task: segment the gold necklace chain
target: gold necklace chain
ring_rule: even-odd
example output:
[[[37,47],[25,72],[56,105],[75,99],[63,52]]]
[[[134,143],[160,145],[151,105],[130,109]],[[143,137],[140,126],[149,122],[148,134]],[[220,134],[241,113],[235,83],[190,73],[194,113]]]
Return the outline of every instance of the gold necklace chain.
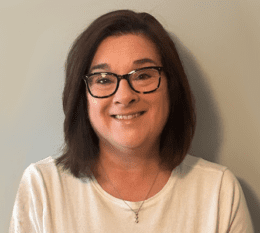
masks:
[[[138,214],[140,210],[151,191],[153,186],[154,186],[156,180],[160,171],[160,169],[158,172],[151,187],[144,200],[137,211],[134,211],[127,203],[122,197],[119,192],[115,187],[111,181],[108,177],[102,165],[101,165],[106,177],[111,184],[114,189],[118,194],[123,201],[135,214],[135,222],[137,223],[139,222],[139,218]]]

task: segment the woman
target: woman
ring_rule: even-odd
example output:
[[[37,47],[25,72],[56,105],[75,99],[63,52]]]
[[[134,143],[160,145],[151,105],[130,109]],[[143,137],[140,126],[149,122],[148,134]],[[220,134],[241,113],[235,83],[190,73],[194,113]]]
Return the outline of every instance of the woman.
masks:
[[[195,129],[195,120],[194,105],[189,85],[175,47],[167,33],[156,19],[147,13],[140,13],[125,10],[108,13],[98,18],[77,38],[68,56],[66,67],[66,82],[63,95],[65,143],[64,154],[55,160],[50,157],[30,166],[25,170],[16,199],[10,230],[12,232],[183,232],[253,232],[250,218],[242,190],[237,180],[227,168],[187,154]]]

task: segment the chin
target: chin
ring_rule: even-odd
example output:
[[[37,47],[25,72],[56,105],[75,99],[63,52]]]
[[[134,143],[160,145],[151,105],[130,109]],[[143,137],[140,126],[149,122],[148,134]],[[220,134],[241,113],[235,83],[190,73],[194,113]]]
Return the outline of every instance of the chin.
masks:
[[[141,147],[142,145],[142,143],[137,143],[136,141],[134,142],[127,142],[123,141],[125,142],[118,142],[114,144],[115,146],[115,147],[119,148],[132,149],[136,149]]]
[[[142,140],[137,138],[131,141],[118,141],[113,143],[114,147],[122,149],[131,150],[139,149],[147,147],[150,147],[151,146],[150,142],[149,144],[146,142],[150,141],[148,139],[144,140]]]

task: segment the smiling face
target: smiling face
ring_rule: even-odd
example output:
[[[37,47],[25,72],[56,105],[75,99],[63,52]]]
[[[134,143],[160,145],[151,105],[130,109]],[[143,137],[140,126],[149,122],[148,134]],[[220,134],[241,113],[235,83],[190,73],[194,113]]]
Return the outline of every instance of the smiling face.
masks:
[[[123,79],[120,82],[119,88],[115,94],[107,98],[94,98],[87,92],[88,109],[90,122],[100,141],[100,146],[105,144],[117,149],[131,148],[132,149],[144,146],[153,146],[159,143],[160,135],[166,123],[169,112],[169,100],[167,84],[167,80],[163,72],[161,72],[161,83],[159,88],[154,92],[147,94],[140,94],[131,89],[127,81]],[[149,39],[142,35],[127,34],[119,36],[111,36],[102,41],[98,48],[94,57],[90,68],[90,72],[112,72],[121,75],[126,74],[133,70],[144,67],[155,66],[162,66],[161,59],[156,47]]]

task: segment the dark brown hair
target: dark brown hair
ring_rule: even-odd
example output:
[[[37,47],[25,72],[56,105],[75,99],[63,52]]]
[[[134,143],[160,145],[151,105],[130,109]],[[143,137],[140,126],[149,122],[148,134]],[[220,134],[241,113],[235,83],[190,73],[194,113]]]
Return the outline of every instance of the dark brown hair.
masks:
[[[154,17],[147,13],[138,13],[128,10],[120,10],[108,13],[96,19],[86,30],[81,33],[75,41],[68,55],[66,66],[66,76],[65,85],[63,93],[63,107],[65,115],[64,127],[65,141],[63,155],[55,160],[57,166],[61,165],[65,171],[66,169],[76,177],[91,177],[93,169],[97,161],[99,153],[99,140],[92,127],[89,120],[88,115],[86,95],[86,87],[82,79],[83,75],[88,73],[92,61],[99,44],[106,38],[113,35],[134,34],[143,34],[148,38],[156,45],[161,56],[163,68],[168,81],[168,85],[170,102],[170,111],[168,120],[161,135],[160,151],[161,161],[168,170],[172,170],[182,162],[190,147],[194,133],[196,122],[194,102],[188,81],[181,62],[174,44],[166,31],[158,21]]]

